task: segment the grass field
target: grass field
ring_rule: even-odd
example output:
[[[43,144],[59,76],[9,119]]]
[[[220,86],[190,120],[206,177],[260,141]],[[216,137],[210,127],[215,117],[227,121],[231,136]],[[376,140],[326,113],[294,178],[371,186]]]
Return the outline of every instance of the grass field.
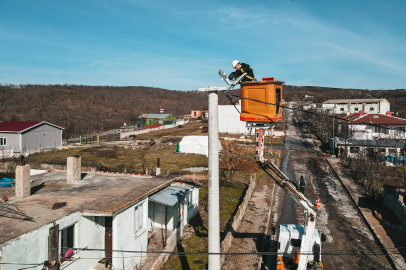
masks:
[[[173,137],[182,137],[190,135],[200,135],[205,136],[209,135],[206,133],[202,133],[200,127],[203,126],[208,126],[208,122],[188,122],[188,123],[184,125],[181,128],[177,127],[148,133],[140,134],[142,135],[137,135],[136,139],[138,140],[151,139],[161,139],[166,136]]]
[[[116,146],[99,146],[87,148],[75,148],[64,150],[49,151],[45,153],[31,155],[25,159],[27,163],[42,164],[40,163],[51,164],[66,165],[67,157],[77,155],[81,156],[83,166],[97,167],[98,170],[122,172],[126,166],[128,172],[138,172],[147,168],[151,169],[156,167],[158,158],[160,158],[160,163],[161,171],[165,172],[169,170],[176,171],[180,169],[200,166],[207,167],[208,159],[203,155],[175,153],[176,145],[168,146],[161,146],[158,144],[147,148],[127,149]]]

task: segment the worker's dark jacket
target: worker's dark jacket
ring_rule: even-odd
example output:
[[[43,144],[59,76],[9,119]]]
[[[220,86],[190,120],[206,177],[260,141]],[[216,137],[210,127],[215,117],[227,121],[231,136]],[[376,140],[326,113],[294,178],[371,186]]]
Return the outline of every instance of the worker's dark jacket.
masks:
[[[300,178],[299,182],[299,186],[301,187],[305,187],[305,179],[304,178]]]
[[[253,70],[249,65],[244,63],[240,63],[242,67],[239,70],[235,70],[237,71],[231,73],[230,75],[232,75],[235,79],[242,75],[242,74],[246,72],[248,74],[241,80],[244,81],[256,81],[255,77],[254,76]]]

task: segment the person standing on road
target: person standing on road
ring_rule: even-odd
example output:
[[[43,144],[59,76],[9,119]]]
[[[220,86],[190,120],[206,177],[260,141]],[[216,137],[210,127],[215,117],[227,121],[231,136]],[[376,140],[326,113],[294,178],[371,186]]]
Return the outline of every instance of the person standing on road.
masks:
[[[304,178],[303,177],[302,175],[299,181],[299,190],[304,196],[305,185],[306,183]]]

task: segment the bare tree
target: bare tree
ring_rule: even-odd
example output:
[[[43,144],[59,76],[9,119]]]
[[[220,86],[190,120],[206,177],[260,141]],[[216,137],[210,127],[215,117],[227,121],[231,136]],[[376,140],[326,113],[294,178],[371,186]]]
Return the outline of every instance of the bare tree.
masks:
[[[234,174],[236,167],[238,167],[241,163],[241,157],[246,153],[246,149],[243,147],[237,144],[233,141],[230,141],[222,139],[221,141],[222,149],[220,152],[220,159],[221,161],[226,163],[228,168],[227,172],[223,171],[223,174],[224,180],[228,181],[231,180]]]

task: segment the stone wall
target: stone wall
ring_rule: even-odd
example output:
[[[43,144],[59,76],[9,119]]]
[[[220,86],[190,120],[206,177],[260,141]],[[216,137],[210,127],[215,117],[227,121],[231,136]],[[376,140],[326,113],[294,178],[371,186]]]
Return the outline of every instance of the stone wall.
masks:
[[[246,209],[250,200],[252,193],[256,185],[256,175],[251,173],[250,178],[250,183],[249,187],[246,192],[245,196],[242,203],[240,205],[234,217],[233,216],[233,221],[231,225],[228,225],[227,230],[226,228],[227,234],[226,236],[221,243],[220,250],[223,253],[227,252],[230,248],[232,241],[234,237],[233,235],[238,228],[244,215]],[[223,255],[221,257],[221,267],[225,261],[226,257],[227,256]]]

